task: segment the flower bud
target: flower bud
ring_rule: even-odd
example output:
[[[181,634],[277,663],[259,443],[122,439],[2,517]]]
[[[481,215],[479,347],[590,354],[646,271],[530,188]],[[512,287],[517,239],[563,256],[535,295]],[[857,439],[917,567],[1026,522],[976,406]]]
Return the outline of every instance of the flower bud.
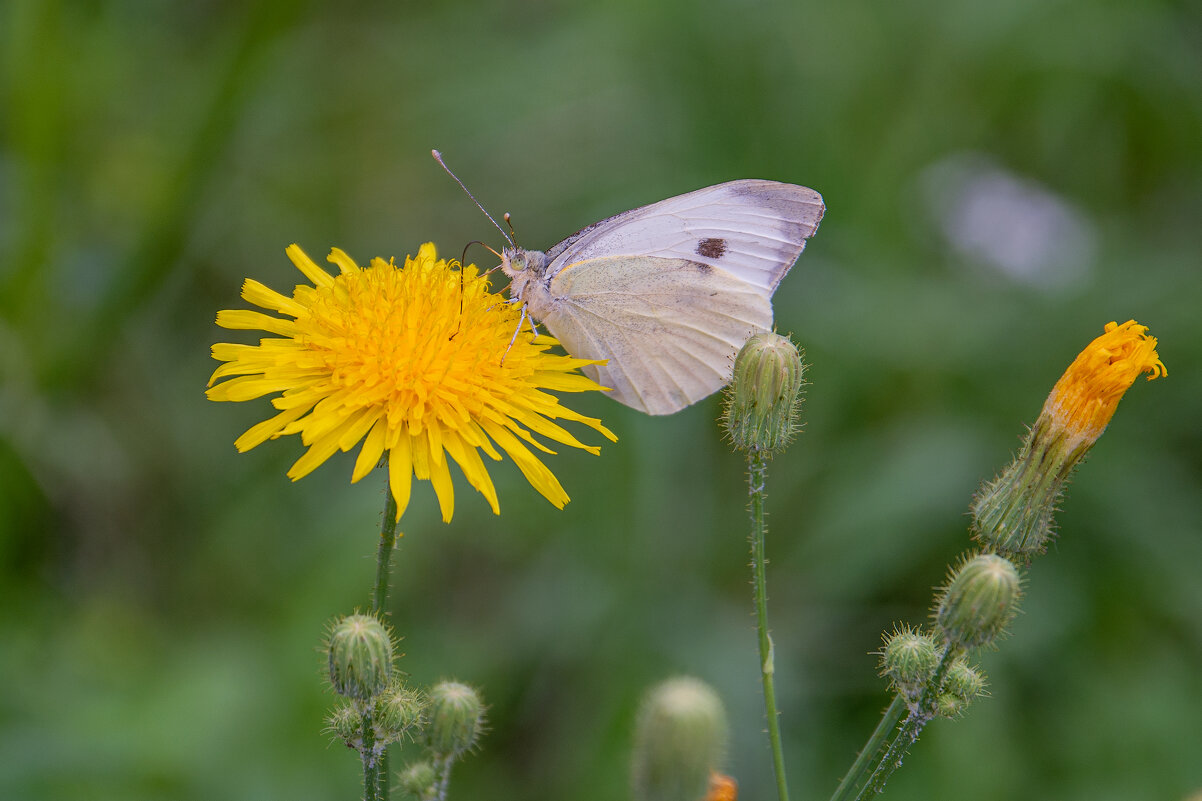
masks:
[[[440,757],[457,757],[473,747],[481,734],[484,723],[484,706],[476,690],[462,683],[446,681],[434,686],[429,693],[426,733],[427,743],[432,753]]]
[[[386,686],[391,675],[394,649],[392,638],[383,623],[373,616],[356,614],[339,619],[332,628],[327,647],[330,679],[335,691],[344,696],[360,700],[368,700],[376,695]]]
[[[986,685],[984,675],[976,668],[969,665],[965,659],[957,658],[950,666],[944,680],[943,690],[967,703],[983,693]]]
[[[340,739],[349,747],[358,748],[362,741],[362,714],[351,702],[341,702],[327,717],[327,731]]]
[[[377,742],[389,743],[397,741],[421,723],[427,700],[420,692],[407,688],[397,680],[374,699],[373,710],[373,722],[375,726]]]
[[[712,688],[696,678],[678,677],[664,682],[649,690],[643,700],[636,726],[632,770],[633,798],[637,801],[696,801],[706,798],[711,782],[711,774],[723,758],[728,730],[726,715],[721,700]]]
[[[735,448],[746,451],[757,450],[770,454],[783,450],[791,441],[797,429],[797,419],[803,382],[804,366],[797,348],[790,340],[775,333],[762,333],[750,337],[736,356],[732,378],[727,395],[725,426]]]
[[[434,797],[436,774],[433,765],[427,761],[420,761],[408,765],[399,775],[399,784],[403,790],[422,801]]]
[[[964,713],[968,706],[968,701],[951,693],[944,693],[938,695],[935,704],[935,713],[941,717],[952,718],[958,717]]]
[[[940,657],[940,645],[932,635],[905,627],[886,637],[880,664],[882,674],[889,678],[895,690],[907,700],[913,702],[920,696],[924,688],[937,669]]]
[[[964,648],[973,648],[991,643],[1001,634],[1016,612],[1021,585],[1017,569],[1009,560],[994,554],[981,554],[970,559],[954,571],[940,597],[936,612],[936,621],[949,643]]]

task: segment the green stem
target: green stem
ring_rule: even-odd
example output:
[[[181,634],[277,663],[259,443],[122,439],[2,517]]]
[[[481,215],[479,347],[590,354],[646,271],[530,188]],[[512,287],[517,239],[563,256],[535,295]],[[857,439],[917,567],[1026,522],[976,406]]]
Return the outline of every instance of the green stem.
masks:
[[[868,771],[873,759],[880,751],[882,746],[889,734],[897,725],[906,709],[904,701],[900,695],[895,695],[891,705],[885,710],[879,723],[829,801],[848,801],[854,794],[858,783]]]
[[[392,555],[395,549],[397,524],[396,515],[397,508],[396,501],[386,484],[385,494],[386,500],[382,519],[380,537],[377,553],[377,569],[371,609],[373,614],[379,615],[384,613],[388,594]]]
[[[379,764],[374,752],[375,739],[371,711],[363,713],[362,722],[362,743],[361,756],[364,773],[364,801],[379,801]]]
[[[882,792],[888,779],[899,766],[909,749],[918,738],[923,728],[934,716],[934,701],[941,689],[947,672],[953,662],[962,652],[961,648],[947,647],[935,672],[926,685],[917,703],[897,731],[885,753],[862,790],[856,797],[856,801],[861,801]]]
[[[748,454],[749,478],[752,518],[751,548],[760,661],[764,699],[779,801],[788,801],[788,793],[775,692],[773,644],[768,630],[767,609],[764,506],[767,459],[762,451],[753,448]]]
[[[443,759],[435,759],[436,774],[435,793],[434,797],[435,801],[446,801],[448,793],[450,775],[454,762],[454,756],[448,756]]]
[[[397,508],[395,498],[386,483],[385,492],[385,503],[377,552],[377,568],[370,613],[380,617],[385,614],[389,584],[392,556],[395,549],[397,522],[396,516]],[[372,716],[370,708],[363,714],[363,736],[362,757],[364,773],[364,801],[388,801],[390,790],[389,754],[386,747],[377,757],[373,752],[375,746]]]

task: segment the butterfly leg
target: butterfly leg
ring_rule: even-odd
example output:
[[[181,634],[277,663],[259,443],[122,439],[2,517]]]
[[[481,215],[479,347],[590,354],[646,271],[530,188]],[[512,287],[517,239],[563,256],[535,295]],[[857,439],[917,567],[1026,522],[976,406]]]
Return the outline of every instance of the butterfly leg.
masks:
[[[527,318],[527,309],[526,304],[522,304],[521,311],[521,317],[517,326],[514,331],[506,350],[501,359],[500,364],[503,366],[505,359],[512,348]],[[533,326],[533,321],[531,318],[531,323]]]

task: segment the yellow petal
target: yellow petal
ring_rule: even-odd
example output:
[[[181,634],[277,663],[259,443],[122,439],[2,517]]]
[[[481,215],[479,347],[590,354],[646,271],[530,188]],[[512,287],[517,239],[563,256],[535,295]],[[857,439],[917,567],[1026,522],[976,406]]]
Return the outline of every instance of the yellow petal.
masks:
[[[519,468],[529,483],[555,506],[562,509],[570,499],[559,482],[546,466],[525,448],[506,428],[487,422],[484,427],[487,432],[512,459]]]
[[[498,497],[495,488],[477,450],[467,446],[457,434],[451,433],[446,438],[445,442],[447,451],[460,467],[470,484],[485,496],[494,514],[500,514]]]
[[[223,310],[218,312],[216,319],[216,324],[221,327],[234,330],[261,330],[287,337],[297,336],[300,332],[295,321],[289,320],[284,320],[251,310]]]
[[[359,272],[361,270],[351,257],[342,250],[338,248],[332,248],[327,260],[339,267],[342,274]]]
[[[298,317],[307,311],[304,306],[253,279],[245,279],[241,295],[245,300],[258,306],[280,312],[294,317]]]
[[[368,434],[358,455],[352,472],[352,483],[359,481],[379,464],[384,451],[385,432],[387,427],[386,422],[383,418],[378,418]]]
[[[397,445],[389,451],[389,485],[397,506],[396,521],[400,520],[409,503],[413,473],[409,438],[406,434],[399,439]]]
[[[317,287],[329,287],[333,285],[334,281],[333,277],[309,258],[298,245],[292,244],[286,249],[286,253],[297,268]]]
[[[289,423],[306,413],[309,409],[302,407],[297,407],[280,413],[250,428],[235,441],[235,447],[240,452],[245,452],[267,440],[274,437]]]
[[[429,462],[431,483],[435,491],[444,523],[451,522],[454,509],[454,492],[452,479],[449,470],[449,466],[440,449],[437,460],[431,452]],[[430,441],[427,437],[426,442],[430,448]]]

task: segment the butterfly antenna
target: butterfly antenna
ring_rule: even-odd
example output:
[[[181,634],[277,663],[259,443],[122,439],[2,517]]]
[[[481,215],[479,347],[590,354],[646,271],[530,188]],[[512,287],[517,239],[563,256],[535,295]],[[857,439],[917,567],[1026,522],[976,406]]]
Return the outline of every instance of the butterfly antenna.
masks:
[[[505,222],[509,228],[511,235],[511,241],[516,242],[517,235],[512,223],[510,212],[506,212],[503,216]]]
[[[441,153],[435,149],[431,151],[433,157],[442,167],[460,186],[468,196],[502,234],[509,243],[511,247],[516,247],[513,240],[470,192],[461,180],[448,168],[443,159]]]

